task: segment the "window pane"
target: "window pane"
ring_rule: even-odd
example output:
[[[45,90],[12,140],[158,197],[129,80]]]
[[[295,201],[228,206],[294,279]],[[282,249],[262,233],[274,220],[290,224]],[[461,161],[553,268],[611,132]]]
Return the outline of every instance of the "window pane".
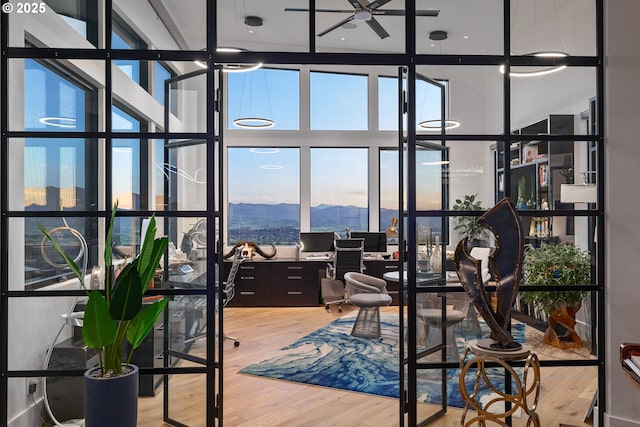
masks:
[[[156,100],[162,105],[164,105],[164,89],[165,81],[171,78],[172,76],[171,72],[160,62],[154,62],[154,87],[153,94]]]
[[[353,231],[368,231],[368,149],[361,148],[355,149],[332,149],[316,148],[311,150],[311,170],[310,174],[311,188],[310,194],[311,208],[310,216],[311,220],[311,231],[326,231],[343,232],[347,226]]]
[[[17,3],[12,1],[13,13],[7,14],[10,29],[9,34],[9,46],[16,47],[24,47],[26,39],[30,41],[38,41],[34,47],[71,48],[93,49],[98,46],[99,26],[98,17],[104,17],[102,2],[86,0],[49,0],[45,1]]]
[[[262,147],[260,148],[229,148],[227,152],[228,156],[228,243],[232,245],[239,241],[254,241],[259,244],[294,244],[299,241],[300,220],[300,151],[296,148],[278,148]]]
[[[368,130],[368,105],[367,76],[343,74],[312,72],[310,76],[310,117],[312,130]]]
[[[299,70],[281,70],[261,68],[252,72],[230,73],[225,73],[228,77],[228,129],[251,129],[233,124],[235,120],[245,118],[259,118],[272,120],[274,125],[270,130],[298,130],[300,126],[300,95]]]

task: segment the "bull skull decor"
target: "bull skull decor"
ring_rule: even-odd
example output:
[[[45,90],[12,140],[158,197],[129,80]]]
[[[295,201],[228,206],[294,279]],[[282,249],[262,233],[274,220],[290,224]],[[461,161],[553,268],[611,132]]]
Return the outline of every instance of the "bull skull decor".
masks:
[[[277,251],[275,245],[272,243],[271,245],[273,250],[271,254],[265,253],[255,242],[251,241],[242,241],[235,244],[231,250],[225,254],[224,253],[224,258],[228,258],[232,256],[235,252],[236,248],[242,247],[242,256],[246,259],[252,260],[256,253],[266,259],[269,259],[275,256]]]

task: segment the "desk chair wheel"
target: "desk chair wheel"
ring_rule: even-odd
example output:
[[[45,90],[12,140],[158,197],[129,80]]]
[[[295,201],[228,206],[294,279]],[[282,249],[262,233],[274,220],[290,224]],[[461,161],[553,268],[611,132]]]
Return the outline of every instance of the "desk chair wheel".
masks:
[[[234,340],[234,347],[238,347],[240,344],[240,342],[236,340],[235,342]]]

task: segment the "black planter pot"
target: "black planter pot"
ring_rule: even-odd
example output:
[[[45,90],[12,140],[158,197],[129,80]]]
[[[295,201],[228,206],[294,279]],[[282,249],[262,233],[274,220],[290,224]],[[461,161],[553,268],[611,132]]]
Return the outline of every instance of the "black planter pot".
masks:
[[[134,365],[128,365],[133,369],[129,373],[117,377],[107,378],[92,377],[91,373],[99,369],[99,367],[90,369],[84,373],[85,401],[85,427],[137,427],[137,417],[139,373],[138,367]]]

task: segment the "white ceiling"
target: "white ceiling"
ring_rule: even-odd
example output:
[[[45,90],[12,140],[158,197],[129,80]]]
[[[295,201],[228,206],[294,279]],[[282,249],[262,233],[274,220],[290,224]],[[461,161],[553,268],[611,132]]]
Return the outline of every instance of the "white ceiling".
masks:
[[[440,10],[438,17],[417,17],[416,22],[416,50],[421,54],[501,54],[503,49],[502,36],[502,0],[416,0],[417,10]],[[220,46],[235,46],[257,51],[308,52],[308,30],[309,18],[307,12],[285,12],[285,8],[308,8],[308,0],[218,0],[217,32]],[[511,11],[512,53],[518,54],[546,50],[563,50],[575,55],[595,55],[595,0],[512,0]],[[316,49],[320,52],[350,52],[403,53],[405,49],[405,18],[400,16],[377,16],[376,18],[391,36],[381,40],[365,22],[354,20],[346,27],[341,27],[321,37],[316,37]],[[149,0],[164,5],[188,46],[182,49],[199,50],[205,48],[205,1]],[[316,15],[316,34],[348,17],[349,13],[318,13]],[[352,10],[349,0],[317,0],[316,8]],[[434,29],[448,31],[448,38],[443,41],[431,41],[428,36]],[[243,23],[246,16],[258,16],[264,20],[261,27],[249,27]],[[404,9],[405,0],[391,0],[379,9]]]

